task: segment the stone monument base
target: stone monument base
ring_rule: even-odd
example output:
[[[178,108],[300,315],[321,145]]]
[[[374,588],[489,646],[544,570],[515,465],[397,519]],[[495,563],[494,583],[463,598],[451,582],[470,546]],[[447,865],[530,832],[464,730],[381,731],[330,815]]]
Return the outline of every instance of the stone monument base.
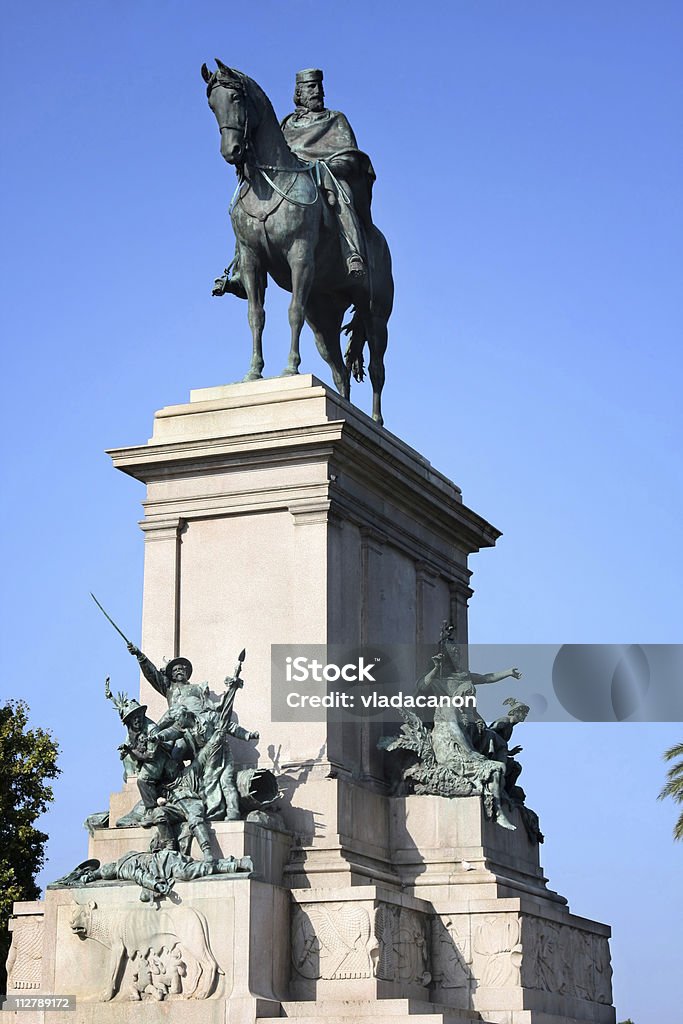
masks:
[[[471,554],[495,543],[499,531],[463,503],[462,491],[418,453],[309,375],[198,390],[186,404],[160,410],[148,443],[112,451],[115,466],[146,485],[142,648],[156,662],[181,655],[193,660],[196,680],[208,680],[218,693],[238,651],[246,646],[245,683],[234,709],[241,725],[261,735],[257,743],[230,742],[234,761],[274,771],[282,796],[275,818],[213,823],[213,856],[252,856],[252,877],[222,875],[177,884],[160,906],[140,902],[138,885],[119,881],[48,890],[44,902],[16,904],[8,988],[13,996],[76,995],[76,1012],[50,1012],[49,1024],[249,1024],[279,1016],[304,1024],[377,1024],[471,1022],[486,1024],[614,1024],[607,926],[571,915],[565,899],[546,887],[537,842],[515,810],[513,832],[485,818],[480,795],[449,799],[433,796],[388,797],[380,722],[271,721],[271,644],[362,645],[392,643],[435,646],[443,620],[453,624],[458,643],[466,644]],[[150,830],[138,827],[95,829],[88,854],[104,863],[149,847]],[[110,803],[111,824],[128,813],[139,797],[132,780]],[[140,697],[156,722],[167,707],[166,698],[144,682]],[[0,1024],[41,1024],[47,1013],[2,1014]]]
[[[318,836],[295,835],[291,828],[302,821],[302,807],[283,806],[284,827],[248,821],[214,823],[216,855],[252,856],[254,877],[220,876],[176,884],[171,898],[157,908],[140,902],[138,885],[102,881],[78,888],[50,889],[43,903],[16,904],[13,923],[15,956],[10,974],[11,994],[65,993],[77,996],[76,1012],[49,1014],[52,1024],[134,1023],[249,1024],[277,1016],[308,1024],[315,1021],[444,1024],[461,1020],[494,1024],[614,1024],[607,927],[571,914],[564,898],[548,889],[539,862],[539,845],[528,837],[517,812],[513,832],[486,819],[481,798],[389,797],[343,779],[311,777],[309,799],[325,810],[328,828]],[[103,862],[148,846],[148,828],[98,828],[91,837],[89,855]],[[127,813],[137,798],[131,782],[110,800],[111,813]],[[30,1014],[23,1013],[17,1024],[33,1024]],[[365,821],[373,843],[357,823]]]

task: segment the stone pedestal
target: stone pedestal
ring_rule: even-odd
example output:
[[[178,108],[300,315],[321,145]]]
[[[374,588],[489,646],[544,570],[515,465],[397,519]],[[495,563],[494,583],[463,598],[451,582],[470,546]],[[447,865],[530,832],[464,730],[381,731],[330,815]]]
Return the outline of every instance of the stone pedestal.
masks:
[[[219,692],[225,676],[232,671],[237,652],[246,645],[245,690],[239,694],[235,709],[249,727],[260,731],[259,759],[266,767],[295,768],[321,761],[361,779],[382,779],[382,760],[370,728],[327,727],[326,723],[308,723],[305,730],[270,721],[270,644],[436,643],[443,619],[456,622],[459,640],[466,642],[470,573],[466,564],[469,554],[494,543],[500,532],[463,504],[461,491],[415,451],[309,375],[193,391],[189,403],[158,411],[148,444],[111,451],[114,466],[146,483],[144,506],[145,561],[142,648],[156,662],[182,654],[194,663],[193,681],[206,679]],[[142,694],[154,719],[166,703],[143,682]],[[236,743],[236,760],[250,758],[251,750]]]
[[[139,903],[137,886],[120,882],[49,891],[44,903],[16,905],[9,992],[66,992],[79,996],[77,1012],[51,1014],[52,1024],[156,1022],[250,1024],[278,1015],[305,1024],[488,1022],[492,1024],[612,1024],[608,927],[571,915],[564,898],[547,888],[536,845],[516,814],[512,832],[484,818],[481,798],[389,797],[377,742],[381,726],[360,722],[271,722],[270,644],[436,643],[443,619],[455,622],[459,641],[467,641],[468,555],[495,543],[499,532],[464,504],[459,489],[414,451],[309,375],[195,391],[188,404],[159,411],[149,443],[112,451],[114,466],[146,483],[143,649],[155,663],[181,654],[194,662],[193,682],[206,679],[218,694],[239,650],[246,645],[245,684],[234,708],[243,725],[261,732],[258,746],[231,741],[236,763],[257,763],[275,772],[282,792],[279,821],[214,823],[214,855],[252,856],[253,878],[215,877],[179,884],[159,909]],[[89,854],[104,862],[149,845],[147,829],[96,829]],[[128,812],[139,797],[133,780],[110,799],[110,824]],[[165,708],[165,701],[143,682],[142,697],[155,720]]]

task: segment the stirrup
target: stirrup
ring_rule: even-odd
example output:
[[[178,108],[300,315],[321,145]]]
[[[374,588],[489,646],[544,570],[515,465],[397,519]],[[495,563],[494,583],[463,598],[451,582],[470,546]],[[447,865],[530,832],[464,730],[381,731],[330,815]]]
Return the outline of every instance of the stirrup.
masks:
[[[228,294],[233,294],[240,298],[247,298],[246,290],[241,280],[237,277],[230,278],[229,273],[229,268],[227,268],[222,276],[215,279],[211,295],[219,297]]]
[[[226,293],[229,282],[229,278],[228,269],[226,268],[223,274],[215,279],[212,291],[212,296],[220,296]]]
[[[362,258],[358,253],[354,253],[346,259],[348,276],[359,277],[363,277],[366,272],[365,264]]]

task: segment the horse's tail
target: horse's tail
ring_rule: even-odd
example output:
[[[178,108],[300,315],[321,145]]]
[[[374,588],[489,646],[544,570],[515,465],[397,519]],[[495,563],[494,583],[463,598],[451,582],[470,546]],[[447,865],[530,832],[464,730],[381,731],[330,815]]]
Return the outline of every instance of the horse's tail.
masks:
[[[356,381],[361,382],[365,377],[363,351],[367,338],[367,334],[363,320],[358,311],[354,308],[353,316],[349,322],[342,327],[342,331],[350,336],[345,355],[345,364],[347,368],[353,375]]]

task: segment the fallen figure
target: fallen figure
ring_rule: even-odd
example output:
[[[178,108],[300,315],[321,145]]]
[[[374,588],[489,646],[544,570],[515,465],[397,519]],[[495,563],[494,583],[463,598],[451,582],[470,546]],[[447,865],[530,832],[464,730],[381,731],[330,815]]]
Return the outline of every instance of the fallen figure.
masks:
[[[164,849],[154,852],[143,852],[132,851],[125,854],[116,861],[101,865],[98,860],[88,860],[79,865],[71,872],[51,884],[49,888],[82,886],[95,881],[132,881],[141,886],[140,899],[145,902],[168,896],[176,881],[190,881],[212,875],[247,873],[253,872],[253,860],[248,856],[237,858],[231,857],[198,861],[177,851]]]

